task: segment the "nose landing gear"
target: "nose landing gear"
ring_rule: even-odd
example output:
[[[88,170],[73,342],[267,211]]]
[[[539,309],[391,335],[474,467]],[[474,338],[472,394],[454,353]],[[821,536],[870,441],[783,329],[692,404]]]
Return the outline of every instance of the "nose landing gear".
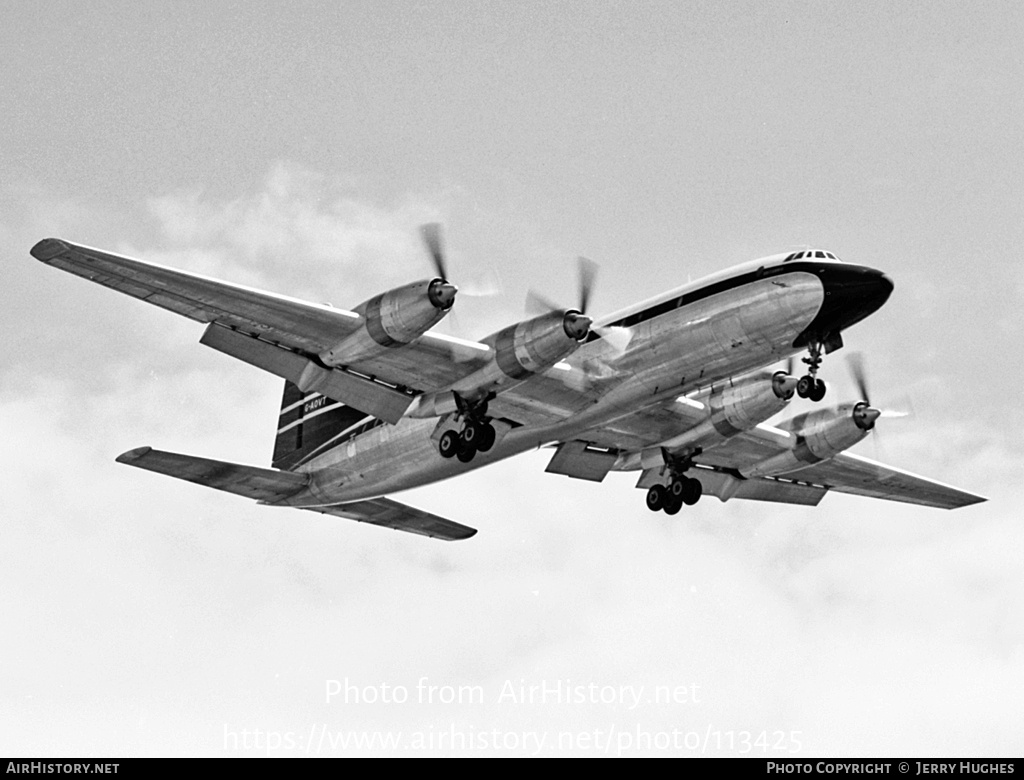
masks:
[[[818,369],[822,361],[822,350],[823,344],[819,341],[813,340],[808,343],[809,356],[801,359],[808,367],[808,373],[798,380],[796,390],[797,394],[802,398],[808,398],[815,402],[821,401],[826,393],[826,386],[823,380],[817,377]]]

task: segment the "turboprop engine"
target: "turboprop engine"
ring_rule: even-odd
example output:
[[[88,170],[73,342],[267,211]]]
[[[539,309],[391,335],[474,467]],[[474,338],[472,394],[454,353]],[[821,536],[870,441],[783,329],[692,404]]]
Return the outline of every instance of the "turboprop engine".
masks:
[[[444,390],[419,396],[406,414],[411,417],[440,417],[473,406],[475,416],[482,417],[489,397],[521,383],[532,375],[545,371],[570,355],[588,338],[594,321],[586,312],[596,279],[597,265],[585,258],[578,258],[579,304],[577,308],[562,308],[530,290],[526,305],[543,313],[500,330],[482,340],[493,350],[488,363]],[[627,349],[632,335],[628,329],[620,327],[593,327],[595,331],[612,345],[613,350],[620,354]]]
[[[434,223],[421,226],[421,233],[438,275],[434,278],[401,286],[370,298],[354,309],[362,318],[362,327],[319,355],[320,361],[329,366],[348,366],[379,354],[389,348],[401,347],[414,341],[441,320],[452,308],[458,288],[447,281],[446,264],[440,236],[440,226]]]
[[[797,379],[782,371],[773,374],[761,373],[731,380],[726,385],[714,387],[705,401],[710,410],[707,419],[684,433],[659,444],[671,451],[706,449],[719,443],[768,419],[783,409],[793,397]]]
[[[742,476],[749,478],[785,474],[803,469],[833,457],[865,438],[872,429],[882,411],[871,407],[866,401],[847,403],[828,409],[818,410],[796,417],[778,427],[788,430],[791,436],[791,448],[749,467],[739,469]]]
[[[472,402],[482,401],[492,393],[502,391],[520,383],[532,375],[546,370],[575,351],[589,333],[592,319],[574,308],[561,311],[552,311],[502,329],[482,340],[493,350],[487,364],[459,381],[447,390],[419,396],[408,412],[408,416],[422,418],[441,416],[454,412],[459,408],[459,398]]]
[[[402,286],[372,297],[353,310],[364,318],[361,327],[318,356],[328,366],[349,365],[381,353],[385,349],[403,346],[415,340],[443,318],[452,307],[457,289],[441,277]]]
[[[772,373],[762,372],[732,379],[723,384],[713,386],[709,395],[695,399],[687,398],[676,401],[704,407],[706,417],[688,430],[638,452],[623,453],[615,468],[626,470],[662,466],[666,452],[676,456],[692,455],[720,444],[739,433],[750,429],[781,411],[791,400],[798,380],[785,370]]]

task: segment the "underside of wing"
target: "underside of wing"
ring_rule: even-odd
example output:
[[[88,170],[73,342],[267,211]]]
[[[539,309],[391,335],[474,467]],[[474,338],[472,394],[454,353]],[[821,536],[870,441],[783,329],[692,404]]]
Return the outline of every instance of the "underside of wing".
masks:
[[[985,498],[933,480],[850,453],[841,453],[829,459],[783,475],[779,479],[841,492],[938,508],[953,509],[985,501]],[[755,428],[737,435],[721,445],[701,455],[696,459],[699,463],[725,470],[742,469],[766,460],[791,446],[789,433],[761,424]]]
[[[50,237],[33,246],[30,254],[44,263],[189,318],[219,327],[207,334],[221,334],[221,338],[203,340],[215,348],[298,383],[294,370],[282,373],[279,366],[295,362],[286,353],[297,354],[317,365],[317,357],[362,327],[364,319],[359,313],[241,286],[195,274],[121,256]],[[379,350],[378,354],[363,358],[333,372],[348,374],[339,380],[355,388],[352,379],[371,377],[408,393],[439,388],[474,370],[489,354],[488,346],[427,331],[410,343]],[[253,339],[253,346],[246,350],[227,344],[228,332]],[[332,397],[326,376],[311,378],[329,389],[314,388]],[[350,395],[335,400],[353,401]]]
[[[378,498],[339,505],[319,507],[302,507],[311,511],[342,517],[393,529],[449,541],[468,539],[477,533],[476,529],[471,528],[433,514],[387,498]]]
[[[688,473],[701,481],[704,493],[718,496],[722,500],[740,498],[801,504],[817,504],[827,491],[833,491],[940,508],[952,509],[982,502],[985,498],[939,482],[847,452],[796,470],[771,476],[745,478],[739,474],[794,447],[793,433],[763,423],[731,437],[693,457],[697,468]],[[604,457],[604,471],[609,470],[608,457],[594,449],[599,448],[622,459],[632,453],[658,451],[657,445],[683,433],[706,415],[691,408],[693,402],[682,398],[658,403],[578,436],[578,441],[562,444],[548,470],[587,479],[599,457]],[[647,462],[638,487],[650,487],[664,477],[659,456],[657,469]]]
[[[842,453],[832,459],[795,473],[794,477],[805,479],[828,486],[830,490],[846,493],[941,508],[952,509],[984,502],[986,498],[945,484],[850,453]]]
[[[124,257],[50,237],[32,247],[31,254],[44,263],[197,321],[206,323],[213,322],[292,348],[317,354],[359,326],[360,316],[354,313],[212,279],[202,276]]]

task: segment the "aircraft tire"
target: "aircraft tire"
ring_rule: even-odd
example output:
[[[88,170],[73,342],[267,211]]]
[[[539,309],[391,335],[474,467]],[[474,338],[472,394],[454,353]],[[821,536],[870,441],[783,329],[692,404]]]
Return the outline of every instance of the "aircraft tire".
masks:
[[[440,455],[446,459],[457,455],[461,448],[459,436],[454,430],[449,430],[444,432],[440,438],[438,447]]]
[[[481,452],[488,452],[493,446],[496,439],[496,432],[493,426],[489,423],[485,423],[480,426],[480,430],[478,438],[477,450]]]
[[[648,509],[654,512],[660,511],[664,507],[667,496],[667,491],[663,485],[658,484],[653,486],[647,491],[646,502]]]
[[[815,379],[813,387],[809,392],[809,396],[812,401],[817,402],[821,401],[825,396],[827,388],[823,380],[819,379]]]
[[[668,494],[672,501],[680,502],[686,493],[686,477],[674,478],[667,490]]]
[[[686,488],[681,501],[688,506],[695,505],[699,500],[702,494],[702,486],[699,480],[695,478],[691,478],[686,481]]]

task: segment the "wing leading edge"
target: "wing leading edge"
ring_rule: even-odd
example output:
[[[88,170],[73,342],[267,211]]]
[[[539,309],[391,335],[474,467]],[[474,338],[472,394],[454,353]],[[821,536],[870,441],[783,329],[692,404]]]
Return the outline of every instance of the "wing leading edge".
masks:
[[[285,472],[140,447],[124,453],[117,458],[117,462],[258,500],[262,504],[273,505],[305,489],[309,483],[310,475],[299,472]],[[476,534],[477,530],[385,497],[339,505],[298,507],[308,510],[449,541],[467,539]]]

